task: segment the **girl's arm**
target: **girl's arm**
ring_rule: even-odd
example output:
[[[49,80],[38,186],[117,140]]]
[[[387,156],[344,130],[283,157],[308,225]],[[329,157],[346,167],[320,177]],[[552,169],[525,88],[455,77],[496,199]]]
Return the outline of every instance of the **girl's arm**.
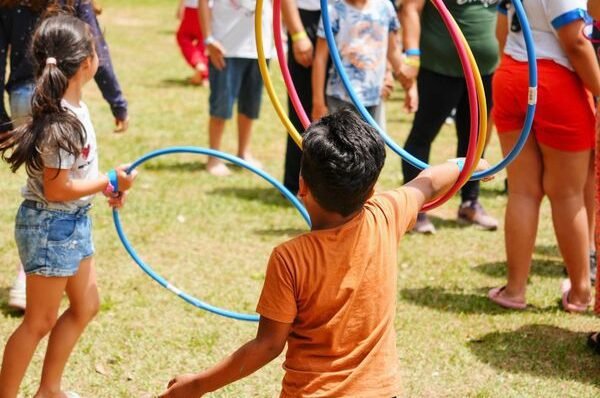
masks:
[[[508,16],[500,12],[497,12],[496,30],[495,32],[496,36],[499,46],[499,50],[500,54],[503,54],[508,34]]]
[[[291,324],[278,322],[261,316],[256,337],[241,347],[235,352],[210,369],[197,374],[189,374],[178,376],[170,381],[168,385],[168,390],[158,397],[162,398],[195,398],[223,387],[251,374],[273,360],[282,352],[291,329]]]
[[[325,85],[327,69],[327,64],[329,56],[329,51],[326,40],[320,37],[317,39],[315,55],[313,61],[311,81],[313,94],[312,113],[311,115],[313,120],[317,120],[326,115],[328,111],[325,100]]]
[[[106,175],[102,175],[95,179],[90,180],[70,179],[68,169],[44,168],[43,175],[44,195],[47,200],[51,202],[66,202],[76,200],[82,197],[92,195],[104,191],[110,181]],[[131,186],[137,174],[135,170],[129,175],[125,171],[129,165],[122,165],[115,169],[117,173],[119,191],[127,191]]]
[[[561,44],[576,72],[588,90],[595,96],[600,96],[600,70],[598,66],[598,62],[592,45],[581,33],[585,24],[583,20],[577,20],[562,27],[557,30],[558,38]]]
[[[404,0],[400,12],[400,23],[402,27],[402,43],[404,51],[416,49],[420,48],[421,24],[421,15],[425,4],[425,0]],[[412,83],[416,78],[418,74],[420,60],[420,56],[416,55],[411,55],[407,57],[411,60],[402,65],[401,74],[401,82],[404,88],[408,89]]]
[[[88,24],[95,39],[95,49],[98,55],[99,61],[99,65],[98,70],[94,78],[105,100],[109,103],[112,112],[115,118],[116,132],[124,132],[128,127],[128,119],[127,102],[124,97],[113,67],[108,47],[98,23],[92,2],[85,1],[81,1],[77,7],[76,16]]]

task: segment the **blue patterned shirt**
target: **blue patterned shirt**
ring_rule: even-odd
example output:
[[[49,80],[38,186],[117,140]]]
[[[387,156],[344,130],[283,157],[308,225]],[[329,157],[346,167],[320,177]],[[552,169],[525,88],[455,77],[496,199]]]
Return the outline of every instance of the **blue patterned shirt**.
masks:
[[[374,106],[380,104],[380,94],[383,86],[387,61],[387,54],[389,33],[399,30],[399,23],[393,6],[389,0],[368,0],[363,9],[358,9],[343,0],[339,0],[329,4],[328,8],[332,29],[344,68],[359,99],[366,106]],[[350,99],[333,64],[329,71],[329,77],[325,94],[350,103]],[[318,37],[325,38],[324,28],[321,20],[318,31]]]

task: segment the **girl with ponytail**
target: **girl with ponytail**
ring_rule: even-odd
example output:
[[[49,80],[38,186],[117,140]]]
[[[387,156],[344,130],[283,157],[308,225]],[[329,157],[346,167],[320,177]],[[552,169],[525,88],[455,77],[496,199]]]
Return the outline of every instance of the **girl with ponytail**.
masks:
[[[73,16],[60,15],[42,21],[32,40],[32,52],[36,81],[32,99],[32,116],[28,122],[15,130],[8,139],[0,144],[0,154],[14,172],[24,165],[28,175],[27,183],[22,192],[24,199],[16,215],[15,237],[20,258],[26,274],[27,296],[27,309],[23,321],[10,337],[6,345],[0,373],[0,398],[15,398],[27,367],[39,342],[45,335],[50,334],[39,389],[34,398],[76,398],[78,394],[61,391],[61,377],[69,356],[83,330],[98,311],[99,302],[93,258],[94,251],[89,213],[93,196],[101,191],[109,197],[109,204],[114,207],[122,206],[124,199],[123,192],[130,188],[136,175],[126,175],[126,164],[104,175],[98,173],[98,156],[95,132],[86,106],[81,100],[83,86],[93,78],[98,67],[98,60],[89,26]],[[61,298],[66,292],[71,306],[57,319]]]

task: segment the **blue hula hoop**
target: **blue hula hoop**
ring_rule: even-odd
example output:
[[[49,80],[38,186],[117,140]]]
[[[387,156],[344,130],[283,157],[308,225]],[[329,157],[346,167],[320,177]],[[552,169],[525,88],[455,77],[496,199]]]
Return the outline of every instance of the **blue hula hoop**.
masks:
[[[134,161],[127,171],[129,173],[139,166],[151,159],[164,155],[181,153],[192,154],[206,155],[222,159],[237,165],[258,175],[267,181],[289,200],[298,211],[310,228],[311,224],[310,218],[308,213],[300,201],[288,189],[275,179],[265,172],[253,166],[247,162],[237,157],[218,151],[205,148],[186,146],[180,147],[171,147],[158,150],[149,153]],[[258,315],[240,313],[220,308],[205,302],[183,291],[170,283],[160,275],[139,256],[128,239],[123,230],[118,210],[114,208],[113,213],[113,219],[117,233],[123,245],[128,253],[143,271],[163,287],[175,294],[190,304],[196,307],[221,316],[238,320],[256,322],[260,319]]]
[[[521,24],[528,56],[529,90],[528,103],[524,125],[518,140],[514,147],[503,160],[486,170],[474,173],[469,180],[477,180],[494,175],[505,167],[516,158],[527,141],[533,122],[537,100],[537,68],[534,41],[529,23],[522,4],[521,0],[512,0],[515,7],[516,14]],[[320,0],[323,26],[331,58],[339,76],[354,105],[365,120],[377,130],[391,150],[413,166],[423,170],[430,165],[417,158],[395,143],[389,135],[380,127],[361,102],[351,84],[342,62],[334,37],[329,17],[327,0]]]

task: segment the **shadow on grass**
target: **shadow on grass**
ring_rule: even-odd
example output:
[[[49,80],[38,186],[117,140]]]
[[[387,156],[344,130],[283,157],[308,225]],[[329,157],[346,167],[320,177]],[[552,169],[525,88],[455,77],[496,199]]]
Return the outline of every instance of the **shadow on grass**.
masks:
[[[300,235],[309,231],[308,226],[306,229],[292,228],[282,228],[264,229],[260,229],[253,231],[257,234],[263,236],[288,236],[292,237]]]
[[[167,87],[185,87],[198,88],[198,85],[192,84],[189,79],[189,77],[184,77],[180,78],[169,78],[161,80],[160,83],[156,84],[156,86],[164,88]]]
[[[461,224],[455,219],[447,219],[438,217],[434,215],[429,214],[428,216],[430,220],[435,226],[436,230],[445,229],[463,229],[471,226],[465,224]]]
[[[287,199],[282,196],[276,188],[267,188],[260,187],[252,188],[230,187],[218,188],[207,193],[210,195],[215,195],[227,197],[233,197],[244,200],[251,201],[259,201],[265,204],[285,207],[292,206]]]
[[[475,341],[468,342],[468,347],[479,360],[499,370],[514,374],[525,373],[538,377],[571,380],[600,387],[600,377],[597,372],[600,367],[600,356],[592,353],[586,346],[586,333],[576,332],[549,325],[532,324],[523,326],[514,331],[492,332]],[[557,391],[557,396],[562,395]]]
[[[530,274],[545,277],[556,278],[560,278],[564,277],[564,265],[562,261],[552,260],[545,260],[533,259]],[[495,277],[506,277],[506,261],[494,262],[481,264],[472,268],[475,270],[484,274]]]
[[[426,287],[415,289],[404,289],[400,291],[400,296],[404,300],[420,306],[442,311],[467,314],[509,314],[514,310],[505,309],[490,301],[487,297],[487,289],[482,289],[475,293],[466,293],[458,291],[453,291],[440,287]],[[529,305],[526,311],[536,313],[555,312],[557,307],[551,306],[542,308]]]
[[[473,314],[478,314],[482,313],[491,314],[499,314],[506,313],[506,310],[490,302],[487,298],[484,292],[477,294],[457,292],[450,291],[440,287],[425,287],[414,289],[404,289],[400,291],[400,295],[403,300],[408,301],[417,305],[439,310],[450,312]]]
[[[178,161],[180,162],[168,161],[169,162],[157,160],[155,161],[151,161],[141,166],[143,169],[153,171],[165,171],[188,172],[193,172],[204,171],[206,168],[206,164],[202,162],[186,161]]]
[[[544,245],[536,245],[534,250],[536,254],[547,256],[556,257],[561,257],[561,255],[558,248],[555,244],[548,244]]]
[[[1,289],[0,290],[0,310],[4,316],[12,318],[19,318],[24,315],[24,311],[19,310],[9,306],[8,305],[9,292],[10,288],[6,287]]]

